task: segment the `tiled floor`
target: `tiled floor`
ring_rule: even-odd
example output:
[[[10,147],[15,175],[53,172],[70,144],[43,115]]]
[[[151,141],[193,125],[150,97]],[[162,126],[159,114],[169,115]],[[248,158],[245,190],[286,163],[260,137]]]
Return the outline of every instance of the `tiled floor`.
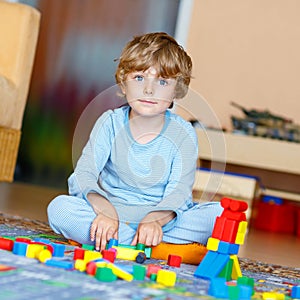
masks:
[[[263,262],[287,266],[300,268],[300,238],[295,235],[277,234],[264,231],[260,231],[250,228],[245,241],[245,244],[241,246],[239,253],[239,257],[245,257],[262,261]],[[0,182],[0,212],[22,216],[43,221],[47,221],[46,207],[51,200],[57,195],[61,193],[66,193],[66,191],[20,183],[6,183]]]

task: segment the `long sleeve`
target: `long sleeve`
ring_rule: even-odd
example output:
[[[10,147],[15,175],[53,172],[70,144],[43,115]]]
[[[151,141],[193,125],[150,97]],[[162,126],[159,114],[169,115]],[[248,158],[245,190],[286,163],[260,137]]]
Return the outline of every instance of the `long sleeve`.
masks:
[[[155,210],[165,210],[169,209],[178,212],[178,209],[186,207],[192,199],[192,189],[195,177],[196,165],[198,154],[198,148],[197,137],[193,128],[188,126],[177,128],[175,137],[172,133],[174,145],[177,149],[177,151],[173,159],[170,175],[164,193],[162,201],[156,206]]]
[[[91,192],[97,193],[107,198],[106,192],[99,186],[99,176],[103,169],[109,157],[111,149],[112,129],[110,116],[113,111],[107,111],[97,120],[92,130],[88,141],[84,148],[73,173],[68,179],[69,191],[70,195],[76,195],[86,199],[87,194]]]

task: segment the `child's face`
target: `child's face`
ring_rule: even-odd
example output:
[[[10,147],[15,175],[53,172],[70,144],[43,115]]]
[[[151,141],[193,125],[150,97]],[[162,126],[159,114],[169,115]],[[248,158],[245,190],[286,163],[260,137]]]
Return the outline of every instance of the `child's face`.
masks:
[[[126,81],[122,83],[122,89],[126,96],[127,101],[130,106],[135,113],[139,115],[143,115],[147,116],[156,115],[160,114],[166,111],[174,99],[175,93],[176,83],[176,79],[170,78],[162,78],[157,76],[157,72],[155,68],[151,67],[145,71],[138,71],[130,73],[126,76]]]

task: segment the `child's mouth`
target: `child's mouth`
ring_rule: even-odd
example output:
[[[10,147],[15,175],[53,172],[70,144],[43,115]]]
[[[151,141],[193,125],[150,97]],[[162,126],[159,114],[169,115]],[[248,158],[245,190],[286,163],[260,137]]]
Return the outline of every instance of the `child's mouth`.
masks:
[[[139,102],[147,104],[156,104],[157,102],[149,100],[141,99],[139,99]]]

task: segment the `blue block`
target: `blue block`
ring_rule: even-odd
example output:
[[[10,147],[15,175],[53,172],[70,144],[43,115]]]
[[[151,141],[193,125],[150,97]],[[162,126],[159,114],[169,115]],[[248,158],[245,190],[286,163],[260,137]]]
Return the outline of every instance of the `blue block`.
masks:
[[[15,254],[21,256],[26,256],[27,248],[28,244],[23,242],[14,242],[13,248],[12,250],[13,254]]]
[[[210,284],[208,291],[208,295],[212,296],[216,298],[223,298],[228,299],[229,297],[228,288],[225,278],[221,278],[217,277],[216,278],[212,278]]]
[[[229,254],[232,255],[237,255],[239,251],[240,245],[238,244],[231,244],[230,247]]]
[[[108,245],[107,244],[107,249],[109,249],[113,247],[114,246],[118,246],[118,240],[116,239],[110,239]]]
[[[208,271],[206,275],[209,279],[216,277],[217,277],[226,265],[230,258],[230,256],[225,254],[217,253],[217,257],[216,258],[213,262]]]
[[[300,299],[300,285],[298,286],[293,286],[292,289],[291,294],[291,298]]]
[[[230,244],[229,242],[220,241],[219,244],[218,248],[218,252],[224,254],[229,254]]]
[[[49,239],[41,238],[34,238],[33,240],[34,242],[38,242],[46,244],[51,244],[51,241]]]
[[[53,257],[64,257],[64,254],[66,246],[64,244],[52,243],[51,244],[53,247],[54,248]]]
[[[219,253],[233,255],[238,254],[239,248],[240,245],[236,244],[228,243],[230,242],[221,241],[219,242],[218,251]]]
[[[230,258],[230,256],[229,255],[216,252],[212,251],[208,251],[202,261],[201,261],[194,274],[195,277],[210,279],[215,278],[213,277],[218,277],[219,274],[223,269],[226,265]]]
[[[100,262],[104,262],[109,263],[109,261],[105,259],[101,258],[96,259],[91,261],[95,263]]]
[[[60,260],[50,259],[45,262],[45,265],[50,266],[66,269],[71,270],[69,269],[73,269],[73,262]]]
[[[195,271],[194,275],[195,277],[204,278],[210,278],[206,276],[207,273],[212,264],[217,257],[218,255],[218,253],[213,251],[208,251],[200,263]]]
[[[238,285],[239,289],[239,300],[250,300],[252,296],[253,292],[253,288],[251,286],[245,285]]]

